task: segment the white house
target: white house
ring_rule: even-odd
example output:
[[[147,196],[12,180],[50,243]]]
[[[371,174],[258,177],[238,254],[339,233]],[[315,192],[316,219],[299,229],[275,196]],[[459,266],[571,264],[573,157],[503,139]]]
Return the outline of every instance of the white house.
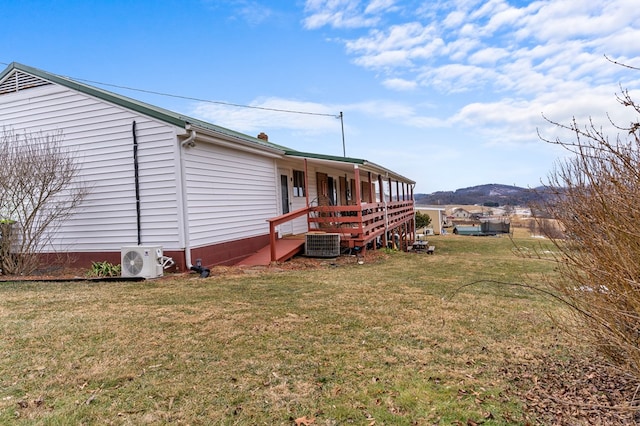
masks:
[[[271,142],[264,135],[253,137],[163,109],[25,65],[11,63],[0,75],[0,127],[21,133],[62,131],[65,146],[72,148],[80,165],[80,178],[90,187],[90,193],[80,208],[62,226],[47,251],[68,253],[78,266],[87,266],[93,260],[119,262],[121,246],[158,245],[176,261],[178,270],[184,270],[201,258],[203,265],[234,264],[270,243],[270,223],[274,224],[278,237],[323,228],[335,230],[338,222],[345,241],[352,246],[365,245],[389,232],[390,228],[403,226],[408,230],[413,222],[413,181],[379,165],[360,159],[299,152]],[[319,206],[330,206],[321,211],[313,209]],[[138,158],[134,161],[134,144]]]
[[[471,217],[472,215],[469,211],[463,208],[455,208],[451,214],[453,218],[458,219],[467,219]]]
[[[438,235],[442,234],[443,225],[446,224],[446,209],[443,207],[428,206],[430,207],[416,207],[416,210],[422,212],[420,213],[426,214],[431,218],[431,222],[429,226],[434,234]]]

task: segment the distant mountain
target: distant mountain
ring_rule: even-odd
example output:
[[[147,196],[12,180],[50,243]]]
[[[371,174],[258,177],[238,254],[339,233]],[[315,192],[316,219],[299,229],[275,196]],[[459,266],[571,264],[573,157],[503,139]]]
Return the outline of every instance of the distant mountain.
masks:
[[[487,184],[477,186],[459,189],[452,191],[440,191],[429,194],[415,194],[415,199],[416,205],[453,205],[451,204],[501,206],[507,205],[516,206],[527,206],[536,201],[540,201],[541,197],[540,193],[542,188],[531,189],[508,185],[496,184]]]

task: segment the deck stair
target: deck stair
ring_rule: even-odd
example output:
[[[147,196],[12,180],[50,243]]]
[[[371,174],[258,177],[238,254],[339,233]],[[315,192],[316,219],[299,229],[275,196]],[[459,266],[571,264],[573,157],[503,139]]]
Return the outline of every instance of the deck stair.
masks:
[[[276,254],[278,262],[283,262],[290,259],[303,251],[305,240],[301,238],[283,238],[276,241]],[[239,266],[267,266],[271,264],[270,250],[270,246],[268,245],[253,254],[239,262],[238,263]]]

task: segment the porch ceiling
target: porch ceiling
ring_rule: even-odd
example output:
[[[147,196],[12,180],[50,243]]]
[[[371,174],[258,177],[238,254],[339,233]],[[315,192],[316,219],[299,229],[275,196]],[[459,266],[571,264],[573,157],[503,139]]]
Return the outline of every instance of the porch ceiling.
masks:
[[[392,180],[415,185],[415,181],[412,180],[385,168],[376,164],[366,160],[347,157],[341,157],[323,156],[315,154],[292,152],[287,152],[285,157],[292,157],[306,159],[309,164],[328,167],[349,173],[353,172],[356,166],[363,172],[371,172],[377,175],[381,175],[385,178],[391,178]]]

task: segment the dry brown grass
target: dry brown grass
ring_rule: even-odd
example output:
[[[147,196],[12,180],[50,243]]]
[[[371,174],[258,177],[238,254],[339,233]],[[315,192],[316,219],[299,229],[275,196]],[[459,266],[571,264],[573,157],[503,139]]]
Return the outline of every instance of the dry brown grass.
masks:
[[[212,278],[174,277],[140,283],[5,283],[0,286],[0,423],[45,424],[292,424],[299,418],[313,419],[313,425],[362,424],[508,424],[533,422],[536,413],[526,410],[519,390],[531,388],[534,382],[516,376],[551,359],[565,359],[570,353],[582,353],[558,329],[545,313],[562,309],[536,291],[496,282],[524,283],[524,277],[549,272],[545,261],[516,258],[508,238],[432,237],[437,249],[435,256],[387,252],[369,253],[364,266],[347,257],[337,262],[300,259],[276,268],[245,270],[230,268],[213,269]],[[521,239],[522,244],[537,245],[540,241]]]

